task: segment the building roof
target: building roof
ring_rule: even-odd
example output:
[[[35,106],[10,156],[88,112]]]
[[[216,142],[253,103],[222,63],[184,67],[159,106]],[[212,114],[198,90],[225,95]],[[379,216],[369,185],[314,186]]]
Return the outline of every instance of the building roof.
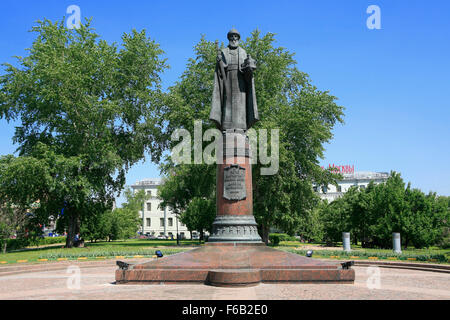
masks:
[[[361,172],[357,172],[349,174],[344,173],[343,176],[343,180],[353,180],[358,179],[356,180],[369,179],[369,180],[376,179],[386,179],[389,177],[389,173],[385,172],[377,172],[363,171],[359,171]]]
[[[136,181],[136,183],[131,186],[132,188],[139,187],[144,187],[157,186],[161,185],[162,179],[160,178],[149,178],[145,179]]]

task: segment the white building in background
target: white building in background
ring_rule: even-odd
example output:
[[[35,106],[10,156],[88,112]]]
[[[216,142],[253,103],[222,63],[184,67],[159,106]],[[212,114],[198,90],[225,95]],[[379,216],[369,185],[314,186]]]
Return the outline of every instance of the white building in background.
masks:
[[[144,226],[143,234],[155,236],[167,236],[165,237],[176,239],[177,228],[181,238],[190,239],[190,233],[185,225],[182,224],[169,207],[162,208],[158,205],[163,201],[157,196],[158,188],[161,184],[161,178],[153,178],[151,179],[146,179],[138,181],[133,185],[131,187],[135,193],[140,190],[145,190],[146,194],[151,196],[144,205],[144,212],[140,211],[140,216]],[[195,239],[198,235],[198,233],[193,231],[191,236]],[[142,232],[142,228],[141,226],[140,232]]]
[[[337,168],[343,176],[343,180],[337,181],[337,188],[335,185],[321,186],[317,185],[313,186],[315,192],[317,192],[322,199],[327,199],[329,203],[342,196],[346,192],[353,186],[357,186],[362,189],[367,187],[371,181],[377,184],[386,182],[389,177],[389,173],[385,172],[371,172],[367,171],[355,172],[353,167],[345,166],[334,167]]]

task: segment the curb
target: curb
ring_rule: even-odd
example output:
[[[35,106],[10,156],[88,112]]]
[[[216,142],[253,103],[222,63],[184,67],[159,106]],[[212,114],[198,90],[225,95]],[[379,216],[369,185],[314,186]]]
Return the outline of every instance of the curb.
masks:
[[[39,262],[46,262],[50,263],[51,262],[72,261],[72,262],[84,260],[85,261],[111,260],[112,259],[125,259],[144,258],[148,258],[148,259],[156,257],[155,255],[131,255],[129,256],[102,256],[80,257],[75,257],[69,258],[65,257],[63,258],[43,259],[21,260],[17,260],[13,262],[4,261],[0,261],[0,274],[1,272],[1,268],[5,266],[15,266],[28,265],[32,264],[35,265]]]
[[[117,260],[109,259],[102,259],[98,260],[83,261],[75,260],[52,261],[48,263],[27,264],[19,265],[15,264],[15,265],[4,266],[0,267],[0,277],[5,276],[33,272],[45,272],[50,271],[63,270],[70,266],[76,265],[82,268],[93,268],[105,266],[108,267],[116,266],[115,261]],[[137,261],[133,258],[126,258],[130,262]]]
[[[354,261],[354,266],[362,266],[364,267],[375,266],[387,268],[408,269],[414,270],[427,271],[435,272],[446,273],[450,274],[450,265],[443,265],[423,263],[424,264],[412,263],[391,262],[375,261],[360,261],[350,260]],[[349,260],[341,260],[342,262],[349,261]]]

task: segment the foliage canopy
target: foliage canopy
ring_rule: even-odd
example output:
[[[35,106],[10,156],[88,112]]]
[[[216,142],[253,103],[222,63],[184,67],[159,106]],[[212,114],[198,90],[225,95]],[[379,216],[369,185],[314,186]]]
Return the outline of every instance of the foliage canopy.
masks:
[[[115,195],[121,191],[125,182],[125,172],[134,164],[144,158],[145,152],[149,152],[153,161],[158,161],[161,155],[161,122],[157,116],[163,100],[160,75],[167,67],[165,59],[160,57],[163,53],[158,44],[149,38],[144,30],[123,34],[121,48],[100,39],[93,29],[89,20],[78,29],[68,30],[63,21],[54,23],[44,19],[31,29],[37,35],[26,57],[18,57],[18,67],[6,63],[6,73],[0,77],[0,117],[9,121],[20,120],[13,139],[19,146],[19,156],[34,157],[54,168],[51,174],[45,174],[47,179],[29,186],[35,190],[34,199],[39,199],[54,215],[64,207],[68,230],[67,245],[71,247],[73,238],[83,215],[103,212],[111,205]],[[22,178],[29,176],[36,168],[30,168]]]

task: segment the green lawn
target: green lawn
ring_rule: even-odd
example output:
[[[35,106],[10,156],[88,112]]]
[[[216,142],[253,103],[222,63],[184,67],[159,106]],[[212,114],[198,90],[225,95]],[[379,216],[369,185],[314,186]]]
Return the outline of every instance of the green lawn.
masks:
[[[107,242],[105,241],[95,243],[85,242],[85,248],[75,248],[69,249],[63,248],[64,243],[37,247],[32,247],[21,250],[4,254],[0,254],[0,265],[19,263],[20,260],[26,260],[26,262],[39,262],[38,259],[47,259],[47,261],[55,261],[58,259],[76,260],[80,258],[94,259],[105,258],[116,258],[116,256],[127,258],[131,258],[135,256],[152,257],[157,249],[161,250],[165,256],[166,255],[187,251],[200,245],[198,240],[186,240],[180,241],[180,246],[176,246],[176,240],[159,240],[133,239],[132,240]],[[386,249],[364,249],[359,246],[352,245],[352,251],[349,253],[331,248],[324,247],[319,250],[314,250],[313,258],[330,259],[369,259],[369,257],[375,257],[379,260],[395,260],[448,263],[450,256],[450,250],[445,250],[436,248],[422,249],[409,248],[403,251],[401,255],[394,254],[392,250]],[[283,241],[275,248],[302,255],[306,255],[306,251],[305,246],[321,246],[321,244],[312,244],[302,243],[295,241]]]
[[[86,242],[84,248],[73,248],[69,249],[63,248],[64,244],[52,245],[37,247],[32,247],[17,251],[11,252],[4,254],[0,254],[0,265],[15,263],[21,260],[28,260],[25,262],[39,262],[38,259],[46,259],[49,261],[56,260],[59,258],[66,258],[69,260],[74,260],[83,257],[90,259],[95,259],[98,257],[115,258],[117,256],[132,257],[137,255],[141,256],[150,257],[154,255],[156,248],[162,251],[163,255],[168,255],[188,250],[200,245],[198,240],[181,240],[179,248],[176,244],[176,240],[151,240],[133,239],[133,240],[105,242],[107,241],[92,243]]]
[[[337,243],[335,248],[327,248],[323,244],[317,243],[313,244],[309,243],[303,243],[296,241],[283,241],[275,248],[303,255],[306,255],[306,246],[313,246],[320,247],[314,250],[313,258],[349,259],[357,260],[358,259],[367,259],[375,257],[379,260],[391,260],[428,262],[449,263],[450,257],[450,249],[442,249],[435,247],[420,249],[413,248],[402,249],[402,254],[395,254],[392,249],[380,249],[362,248],[360,244],[351,246],[352,252],[347,253],[342,250],[334,249],[338,247],[342,248],[342,243]]]
[[[299,247],[314,246],[318,246],[328,249],[324,243],[307,243],[296,241],[281,241],[279,244],[280,247]],[[441,249],[437,247],[433,247],[420,249],[417,249],[413,247],[408,247],[406,250],[402,247],[402,251],[415,252],[420,253],[432,251],[438,251],[442,253],[446,252],[450,254],[450,249]],[[351,244],[351,250],[360,250],[382,252],[391,252],[393,249],[382,249],[362,248],[361,243],[356,244]],[[334,247],[342,248],[342,242],[337,242]]]

